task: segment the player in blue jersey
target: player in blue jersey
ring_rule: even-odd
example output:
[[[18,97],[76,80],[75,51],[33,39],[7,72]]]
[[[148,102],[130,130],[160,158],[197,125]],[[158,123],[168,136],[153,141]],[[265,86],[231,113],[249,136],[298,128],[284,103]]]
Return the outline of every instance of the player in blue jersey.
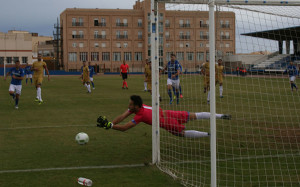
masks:
[[[179,84],[179,90],[180,98],[183,98],[181,86],[180,82]],[[173,86],[174,99],[176,99],[176,94],[175,89]],[[182,67],[180,63],[179,62],[180,74],[182,74]]]
[[[293,62],[290,62],[290,64],[287,68],[286,72],[288,73],[291,86],[291,91],[293,91],[294,86],[297,92],[298,88],[295,83],[296,75],[297,77],[298,73],[296,66],[293,65]]]
[[[94,70],[94,66],[91,66],[91,64],[89,61],[88,66],[89,70],[90,74],[89,72],[90,81],[93,87],[94,90],[95,88],[93,80],[93,76],[95,72]]]
[[[27,61],[25,69],[26,81],[26,85],[27,83],[29,78],[30,78],[31,84],[32,86],[32,74],[31,67],[28,63]]]
[[[22,85],[22,81],[24,77],[25,72],[24,71],[21,67],[20,69],[20,61],[16,61],[15,63],[15,67],[10,69],[8,73],[7,71],[6,77],[3,79],[6,80],[7,76],[10,74],[12,78],[11,81],[11,83],[9,87],[9,93],[15,101],[15,109],[18,109],[18,105],[20,94],[21,96]]]
[[[172,87],[176,88],[175,89],[175,93],[177,100],[177,104],[179,104],[179,89],[180,81],[179,77],[180,71],[179,63],[176,59],[176,55],[175,54],[171,54],[171,61],[169,61],[167,65],[164,69],[168,74],[167,84],[168,94],[170,98],[170,103],[171,105],[173,101],[172,92]]]

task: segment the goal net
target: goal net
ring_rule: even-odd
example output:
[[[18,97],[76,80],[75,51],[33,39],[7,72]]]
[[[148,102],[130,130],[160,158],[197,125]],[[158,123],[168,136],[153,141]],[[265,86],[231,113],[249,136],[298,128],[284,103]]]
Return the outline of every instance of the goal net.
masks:
[[[292,73],[286,70],[290,64],[299,69],[300,65],[300,6],[292,6],[287,2],[269,5],[263,0],[261,5],[249,5],[247,0],[239,4],[219,4],[216,0],[215,13],[215,55],[216,71],[223,68],[224,76],[220,71],[216,78],[215,96],[217,114],[231,114],[231,120],[217,119],[216,126],[217,186],[298,186],[300,182],[300,90],[296,91],[296,87],[292,85],[290,81]],[[159,87],[161,99],[160,107],[165,110],[196,112],[210,112],[209,83],[209,78],[216,75],[207,75],[205,63],[209,61],[210,57],[209,48],[209,8],[207,4],[191,4],[191,1],[186,1],[190,4],[168,3],[159,6],[158,18],[159,32],[159,63],[161,67],[165,67],[171,59],[171,54],[175,54],[182,67],[179,77],[181,86],[178,90],[179,94],[167,88],[168,72],[161,72],[159,80]],[[211,160],[210,137],[190,138],[176,136],[161,128],[160,133],[160,160],[157,164],[158,168],[167,173],[187,186],[209,186],[211,182]],[[191,120],[184,124],[186,130],[192,130],[211,133],[209,118],[200,120]],[[297,73],[294,72],[296,86],[300,86]],[[177,95],[180,99],[177,105]]]

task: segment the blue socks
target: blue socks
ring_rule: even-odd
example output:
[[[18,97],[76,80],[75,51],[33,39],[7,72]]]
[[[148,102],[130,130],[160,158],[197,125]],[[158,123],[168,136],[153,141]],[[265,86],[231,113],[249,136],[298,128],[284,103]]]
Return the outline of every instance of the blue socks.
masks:
[[[16,98],[15,101],[15,105],[18,106],[19,99]]]
[[[94,84],[95,83],[91,82],[93,87],[94,89]]]
[[[170,98],[171,101],[172,99],[172,93],[170,89],[168,89],[168,94]]]

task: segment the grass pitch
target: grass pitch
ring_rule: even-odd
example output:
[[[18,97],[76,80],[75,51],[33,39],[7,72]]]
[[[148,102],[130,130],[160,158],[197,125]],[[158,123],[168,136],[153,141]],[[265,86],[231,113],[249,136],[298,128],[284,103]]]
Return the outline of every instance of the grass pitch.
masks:
[[[87,94],[78,76],[53,76],[50,82],[45,81],[42,90],[43,104],[39,105],[34,102],[36,92],[33,86],[23,83],[22,94],[19,103],[19,110],[14,110],[14,103],[8,93],[9,80],[0,82],[0,161],[0,186],[78,186],[76,179],[81,176],[91,179],[95,186],[181,186],[179,182],[152,166],[143,166],[127,168],[103,169],[78,169],[22,172],[6,172],[15,170],[80,167],[87,166],[101,166],[141,164],[151,162],[152,156],[151,126],[141,124],[126,132],[121,132],[96,128],[96,120],[99,115],[104,115],[111,120],[118,115],[124,112],[127,108],[130,95],[135,94],[141,95],[145,104],[151,105],[151,97],[149,93],[143,92],[143,75],[129,76],[128,84],[130,90],[121,90],[122,81],[119,76],[102,76],[94,77],[96,89],[91,94]],[[297,186],[300,180],[299,174],[300,162],[299,149],[300,139],[299,112],[300,100],[299,93],[290,93],[288,80],[270,78],[226,77],[224,84],[224,99],[217,98],[217,113],[230,113],[234,118],[230,121],[218,121],[217,133],[218,137],[218,185],[223,186]],[[205,186],[209,184],[210,164],[206,162],[209,158],[209,139],[202,139],[198,142],[176,137],[161,129],[162,159],[176,162],[170,169],[172,173],[181,172],[185,174],[180,177],[196,182],[191,184]],[[165,77],[161,76],[161,95],[163,99],[162,109],[183,110],[196,112],[209,111],[209,107],[206,102],[206,94],[203,94],[201,78],[196,75],[183,77],[182,81],[184,98],[179,105],[168,105],[168,96],[165,89]],[[188,123],[187,128],[204,131],[209,131],[209,121],[198,122]],[[86,132],[90,138],[90,142],[82,147],[75,142],[75,135],[80,132]],[[199,165],[191,163],[176,163],[177,160],[196,160],[200,161]],[[259,155],[274,155],[274,157],[259,157]]]

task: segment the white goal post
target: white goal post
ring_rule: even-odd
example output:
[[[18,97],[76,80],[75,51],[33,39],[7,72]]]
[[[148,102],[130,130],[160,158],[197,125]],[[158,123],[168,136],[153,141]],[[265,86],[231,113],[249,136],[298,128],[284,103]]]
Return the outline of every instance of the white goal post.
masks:
[[[208,7],[209,19],[209,56],[210,72],[209,76],[210,80],[210,98],[209,107],[211,115],[210,118],[210,185],[214,187],[218,186],[217,181],[218,178],[217,173],[217,138],[216,115],[216,101],[215,66],[217,58],[216,50],[216,22],[215,17],[218,6],[225,6],[225,8],[233,6],[233,8],[242,9],[246,6],[272,6],[276,7],[281,6],[300,6],[300,1],[298,0],[285,1],[277,0],[243,0],[245,1],[237,0],[151,0],[151,20],[150,24],[151,28],[151,50],[152,72],[152,104],[153,110],[152,117],[153,121],[152,128],[152,163],[159,165],[161,160],[161,150],[160,140],[161,142],[159,127],[159,108],[161,105],[159,102],[160,93],[159,57],[159,47],[158,14],[159,16],[158,7],[158,3],[197,5],[205,5]],[[190,184],[183,181],[182,183],[188,186],[194,186],[194,184]],[[167,174],[168,172],[168,167],[164,169]],[[300,145],[297,141],[296,146]],[[254,9],[250,9],[250,11],[255,11]],[[172,175],[172,171],[168,173],[171,175]],[[272,13],[276,15],[276,12]],[[200,159],[199,162],[203,162]],[[160,87],[166,86],[164,85]]]

